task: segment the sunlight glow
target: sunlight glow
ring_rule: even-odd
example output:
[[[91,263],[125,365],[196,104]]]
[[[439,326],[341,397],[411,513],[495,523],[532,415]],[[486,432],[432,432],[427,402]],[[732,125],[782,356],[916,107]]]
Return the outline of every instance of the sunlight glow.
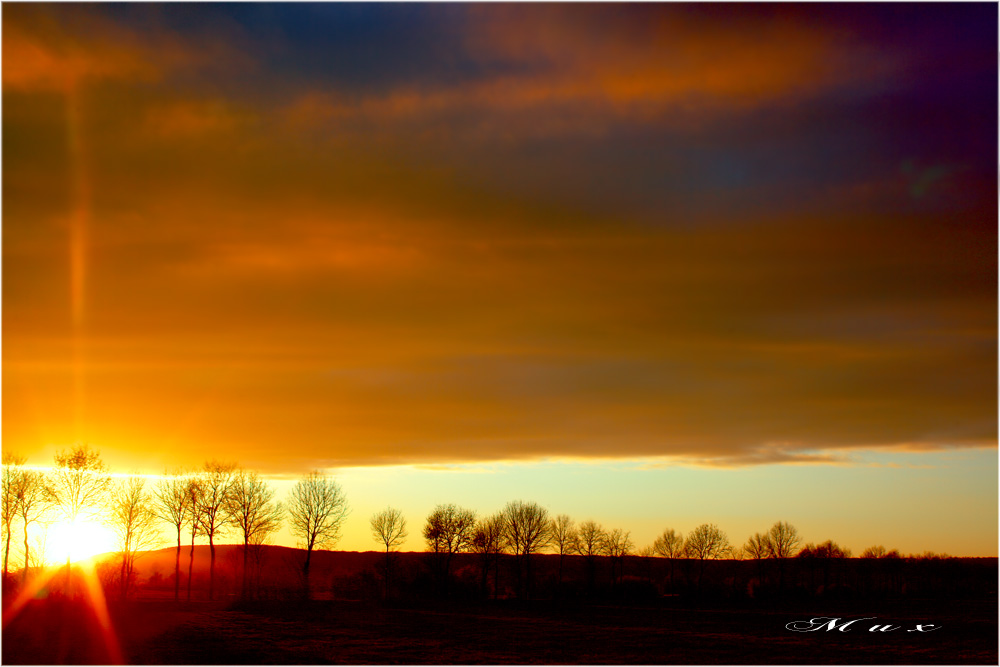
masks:
[[[49,534],[46,546],[46,560],[51,564],[65,563],[67,557],[75,563],[97,555],[115,550],[115,535],[107,526],[95,521],[79,520],[73,523],[61,522],[53,525]]]

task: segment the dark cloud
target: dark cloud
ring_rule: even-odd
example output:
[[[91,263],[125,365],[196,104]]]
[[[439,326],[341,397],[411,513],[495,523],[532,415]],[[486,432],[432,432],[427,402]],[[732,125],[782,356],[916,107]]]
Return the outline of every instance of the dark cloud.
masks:
[[[25,445],[71,439],[74,378],[84,378],[89,439],[124,449],[139,440],[176,451],[252,452],[261,461],[294,440],[303,460],[332,462],[453,461],[544,457],[670,456],[709,464],[836,463],[856,448],[996,445],[996,114],[995,39],[979,25],[995,8],[980,6],[699,6],[259,5],[13,6],[4,20],[4,437]],[[93,188],[87,235],[87,327],[75,343],[69,310],[68,215],[73,205],[71,101],[79,111],[79,146]]]

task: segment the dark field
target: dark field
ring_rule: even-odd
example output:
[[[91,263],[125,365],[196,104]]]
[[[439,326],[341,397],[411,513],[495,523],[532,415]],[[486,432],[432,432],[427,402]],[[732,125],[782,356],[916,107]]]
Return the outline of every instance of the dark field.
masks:
[[[120,648],[120,660],[141,664],[312,664],[316,663],[375,664],[425,663],[442,664],[586,663],[597,664],[997,664],[997,611],[995,599],[970,601],[915,601],[877,606],[867,603],[854,606],[805,603],[770,609],[671,609],[668,601],[654,606],[569,606],[552,603],[496,603],[466,606],[422,606],[418,608],[385,608],[375,603],[345,601],[222,603],[139,600],[111,606],[111,616]],[[3,662],[7,664],[112,663],[118,658],[105,645],[97,622],[68,600],[36,600],[3,631]],[[819,616],[879,617],[847,632],[792,633],[784,624]],[[874,622],[899,624],[904,628],[887,633],[867,631]],[[918,623],[936,623],[943,627],[927,634],[906,631]]]

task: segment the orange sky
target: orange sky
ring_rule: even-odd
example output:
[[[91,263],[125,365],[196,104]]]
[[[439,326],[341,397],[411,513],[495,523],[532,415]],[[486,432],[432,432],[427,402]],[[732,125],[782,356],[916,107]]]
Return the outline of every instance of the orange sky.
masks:
[[[685,461],[720,467],[785,463],[844,464],[856,454],[996,449],[996,35],[980,34],[996,7],[908,7],[895,13],[865,6],[519,6],[111,6],[5,5],[3,25],[3,446],[46,464],[56,449],[81,439],[96,445],[115,468],[151,472],[198,465],[209,456],[292,477],[315,467],[596,457]]]

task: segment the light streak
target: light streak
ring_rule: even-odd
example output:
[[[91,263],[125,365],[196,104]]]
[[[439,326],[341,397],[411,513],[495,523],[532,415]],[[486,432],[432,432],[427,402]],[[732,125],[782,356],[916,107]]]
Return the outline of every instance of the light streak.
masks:
[[[72,321],[73,411],[75,438],[82,439],[85,412],[85,365],[83,349],[86,305],[88,233],[91,212],[91,184],[86,167],[82,112],[82,98],[81,87],[75,77],[67,80],[66,93],[71,182],[71,198],[72,206],[69,223],[70,304]]]

